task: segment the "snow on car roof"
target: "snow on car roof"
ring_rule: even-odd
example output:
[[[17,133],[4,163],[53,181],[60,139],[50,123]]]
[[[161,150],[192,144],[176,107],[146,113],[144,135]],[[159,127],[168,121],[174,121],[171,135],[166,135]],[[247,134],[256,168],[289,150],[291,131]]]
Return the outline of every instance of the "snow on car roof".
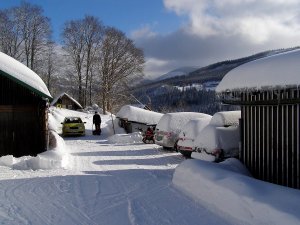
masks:
[[[126,119],[129,121],[133,121],[142,123],[147,124],[157,124],[163,115],[162,113],[159,113],[147,110],[132,106],[128,105],[126,105],[122,107],[116,115],[116,117]]]
[[[289,86],[296,86],[300,85],[299,75],[300,67],[300,49],[291,51],[275,55],[259,59],[242,65],[236,68],[229,72],[225,76],[216,88],[216,92],[222,92],[238,90],[261,89],[282,88]]]
[[[182,129],[182,130],[179,135],[179,137],[185,137],[189,138],[194,139],[203,128],[210,122],[211,118],[211,115],[210,117],[200,118],[195,119],[191,119],[190,121],[186,123]]]
[[[189,120],[199,118],[210,118],[211,116],[207,114],[202,113],[190,112],[179,112],[175,113],[170,113],[166,114],[162,117],[157,125],[157,129],[158,129],[171,132],[171,131],[179,133],[183,127]]]
[[[239,121],[239,120],[241,117],[241,111],[225,111],[221,112],[218,112],[214,114],[210,122],[211,125],[218,126],[223,126],[238,125]]]
[[[21,85],[33,91],[39,95],[39,96],[48,98],[52,99],[52,97],[48,89],[45,84],[39,76],[25,65],[11,57],[1,52],[0,53],[0,73],[10,79],[12,79]]]

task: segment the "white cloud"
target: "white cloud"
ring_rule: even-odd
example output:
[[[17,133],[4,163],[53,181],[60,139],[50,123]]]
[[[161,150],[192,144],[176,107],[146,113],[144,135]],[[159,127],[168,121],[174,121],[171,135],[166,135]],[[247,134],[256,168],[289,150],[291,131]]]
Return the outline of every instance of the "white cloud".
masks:
[[[233,34],[248,35],[248,38],[255,43],[259,43],[268,41],[271,38],[274,31],[282,29],[286,32],[293,33],[299,35],[300,31],[299,21],[294,21],[298,17],[298,13],[300,9],[299,1],[295,0],[221,0],[223,1],[215,0],[164,0],[165,7],[173,11],[179,15],[185,15],[189,17],[190,21],[187,25],[186,29],[195,34],[205,37],[215,35],[229,35]]]
[[[156,33],[153,31],[152,30],[150,25],[146,25],[139,29],[135,30],[131,32],[130,37],[133,39],[143,38],[147,38],[156,36]]]
[[[165,66],[166,68],[166,65],[168,69],[168,61],[164,60],[160,60],[155,58],[146,58],[145,69],[145,78],[149,79],[153,79],[154,78],[158,76],[156,75],[163,75],[166,70]]]
[[[153,32],[154,26],[146,26],[139,30],[132,33],[133,38],[139,47],[143,49],[147,60],[145,73],[148,75],[161,75],[177,68],[188,66],[205,66],[209,64],[224,60],[233,59],[246,56],[267,50],[300,46],[300,7],[299,0],[164,0],[164,4],[166,9],[177,14],[178,16],[183,18],[184,24],[179,24],[178,30],[163,35]]]

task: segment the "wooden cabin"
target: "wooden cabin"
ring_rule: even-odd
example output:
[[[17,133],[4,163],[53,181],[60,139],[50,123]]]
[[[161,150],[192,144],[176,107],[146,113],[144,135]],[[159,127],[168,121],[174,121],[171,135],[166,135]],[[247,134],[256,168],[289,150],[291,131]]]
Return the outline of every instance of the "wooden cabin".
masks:
[[[124,128],[127,133],[140,132],[138,131],[144,132],[146,131],[148,127],[155,127],[160,119],[163,115],[163,114],[136,107],[129,105],[124,105],[119,111],[116,115],[118,122],[119,126]]]
[[[78,110],[83,109],[83,108],[80,103],[73,98],[69,95],[66,93],[62,93],[54,99],[51,103],[51,106],[54,106],[68,109],[73,110]]]
[[[1,52],[0,53],[0,156],[11,155],[18,157],[28,155],[34,156],[42,152],[47,150],[48,136],[48,115],[47,111],[48,103],[52,98],[46,86],[39,76],[23,64]]]
[[[257,60],[243,65],[229,72],[220,83],[216,90],[222,97],[225,104],[240,105],[241,109],[241,140],[240,159],[254,176],[259,179],[277,184],[300,189],[300,87],[300,50],[295,50],[289,52],[276,55]]]

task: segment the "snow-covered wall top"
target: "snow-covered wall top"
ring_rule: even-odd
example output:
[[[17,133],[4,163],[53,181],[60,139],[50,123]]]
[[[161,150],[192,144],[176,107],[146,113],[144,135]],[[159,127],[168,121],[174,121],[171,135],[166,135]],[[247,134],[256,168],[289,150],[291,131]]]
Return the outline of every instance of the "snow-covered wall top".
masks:
[[[147,110],[132,106],[128,105],[124,105],[116,115],[116,117],[129,119],[127,120],[146,124],[157,124],[160,119],[163,115],[163,114]]]
[[[11,57],[1,52],[0,53],[0,71],[6,76],[10,79],[12,79],[23,86],[33,91],[42,97],[44,97],[52,99],[52,97],[44,82],[42,80],[37,74],[23,64]]]
[[[294,86],[296,85],[300,85],[300,81],[299,77],[300,73],[300,50],[291,51],[271,56],[256,60],[242,65],[236,68],[231,71],[225,76],[217,87],[215,92],[235,91],[233,90],[262,89],[267,88],[269,89],[274,87],[279,88],[283,88],[290,85]]]
[[[211,125],[218,126],[223,126],[238,125],[239,121],[239,120],[241,117],[241,111],[226,111],[222,112],[218,112],[214,114],[210,122]]]

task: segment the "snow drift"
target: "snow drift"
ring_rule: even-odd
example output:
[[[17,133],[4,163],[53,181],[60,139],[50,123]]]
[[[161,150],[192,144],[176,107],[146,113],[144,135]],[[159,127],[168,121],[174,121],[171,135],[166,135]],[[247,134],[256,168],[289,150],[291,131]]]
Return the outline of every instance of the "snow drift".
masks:
[[[214,163],[193,159],[187,160],[180,164],[175,170],[172,182],[175,186],[186,194],[199,201],[207,203],[211,207],[210,210],[218,210],[231,216],[237,219],[244,224],[295,224],[299,224],[300,218],[299,212],[300,192],[299,190],[289,188],[257,180],[249,176],[248,172],[238,159],[229,159],[221,163]]]

